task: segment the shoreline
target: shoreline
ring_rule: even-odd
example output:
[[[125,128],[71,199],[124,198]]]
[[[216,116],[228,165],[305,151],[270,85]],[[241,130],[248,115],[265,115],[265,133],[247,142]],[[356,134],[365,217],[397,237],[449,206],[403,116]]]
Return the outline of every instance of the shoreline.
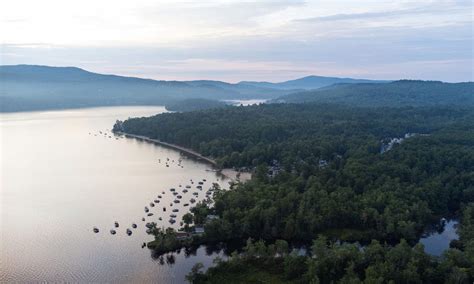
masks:
[[[251,178],[251,173],[244,171],[238,171],[233,169],[227,168],[219,168],[216,161],[210,158],[204,156],[197,152],[187,148],[177,145],[150,138],[146,136],[131,134],[125,132],[117,131],[113,134],[124,135],[122,136],[129,138],[134,138],[143,141],[155,144],[169,148],[178,151],[194,158],[202,162],[205,162],[211,165],[214,169],[214,171],[234,181],[241,182],[248,182]]]
[[[214,160],[206,157],[190,149],[173,144],[150,138],[146,136],[131,134],[117,131],[116,134],[124,135],[125,137],[132,138],[145,141],[163,146],[169,148],[179,151],[198,159],[206,162],[217,168],[217,162]],[[222,169],[218,169],[219,172]]]

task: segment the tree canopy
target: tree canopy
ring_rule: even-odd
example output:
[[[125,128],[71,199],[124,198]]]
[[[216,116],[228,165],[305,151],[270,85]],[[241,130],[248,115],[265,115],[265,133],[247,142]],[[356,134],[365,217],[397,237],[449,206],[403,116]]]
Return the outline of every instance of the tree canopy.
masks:
[[[243,184],[237,184],[227,191],[215,190],[212,203],[200,204],[192,211],[195,223],[203,223],[205,227],[205,238],[212,242],[248,239],[262,240],[267,245],[279,240],[308,243],[318,239],[313,247],[314,260],[287,259],[290,264],[303,263],[306,279],[319,283],[363,279],[403,282],[408,278],[418,282],[432,281],[441,283],[452,276],[470,280],[472,240],[470,220],[473,215],[471,205],[474,200],[474,112],[472,108],[452,107],[357,108],[337,105],[300,104],[274,104],[157,115],[153,117],[130,119],[116,125],[116,130],[149,137],[191,148],[217,160],[220,166],[246,168],[254,171],[252,180]],[[447,253],[444,264],[434,263],[430,257],[424,254],[420,245],[413,247],[426,227],[438,222],[441,217],[458,214],[464,207],[463,227],[460,231],[461,239],[454,249]],[[370,244],[362,253],[355,245],[339,243],[342,241]],[[202,217],[211,213],[220,217],[209,221]],[[393,147],[383,147],[391,142]]]

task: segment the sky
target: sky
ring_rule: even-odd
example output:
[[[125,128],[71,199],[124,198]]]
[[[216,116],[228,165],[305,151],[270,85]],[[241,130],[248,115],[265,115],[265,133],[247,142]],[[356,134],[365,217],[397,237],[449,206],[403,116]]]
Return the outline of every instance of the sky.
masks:
[[[452,82],[473,81],[474,58],[473,1],[441,1],[332,0],[324,1],[223,1],[80,0],[4,0],[0,5],[0,65],[29,64],[60,66],[76,66],[93,72],[169,80],[211,79],[232,82],[247,80],[277,82],[312,75],[380,79],[414,79],[437,80]]]

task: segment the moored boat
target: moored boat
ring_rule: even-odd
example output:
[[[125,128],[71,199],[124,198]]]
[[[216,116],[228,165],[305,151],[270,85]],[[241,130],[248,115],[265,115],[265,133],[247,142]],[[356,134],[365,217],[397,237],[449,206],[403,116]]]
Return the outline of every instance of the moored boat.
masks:
[[[150,229],[153,228],[153,224],[151,223],[147,223],[146,222],[145,227]]]

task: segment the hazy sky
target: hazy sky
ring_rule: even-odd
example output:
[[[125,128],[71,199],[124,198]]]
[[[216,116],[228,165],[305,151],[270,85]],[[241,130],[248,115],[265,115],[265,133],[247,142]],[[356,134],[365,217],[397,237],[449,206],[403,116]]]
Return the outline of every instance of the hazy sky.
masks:
[[[0,64],[34,64],[81,67],[91,71],[163,79],[214,79],[230,81],[251,80],[280,81],[308,75],[342,76],[362,78],[392,79],[405,78],[457,81],[473,80],[473,1],[410,1],[358,0],[334,1],[205,1],[91,0],[5,0],[0,3]]]

